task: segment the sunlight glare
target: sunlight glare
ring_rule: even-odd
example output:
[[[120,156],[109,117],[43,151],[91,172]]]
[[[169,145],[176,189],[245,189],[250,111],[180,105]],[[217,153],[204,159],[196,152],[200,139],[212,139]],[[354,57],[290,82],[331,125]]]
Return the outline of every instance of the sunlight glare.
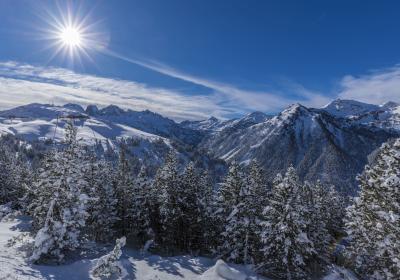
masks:
[[[66,27],[62,29],[59,35],[61,40],[63,43],[65,45],[69,47],[77,47],[81,46],[82,41],[82,37],[81,33],[77,28],[71,27]]]

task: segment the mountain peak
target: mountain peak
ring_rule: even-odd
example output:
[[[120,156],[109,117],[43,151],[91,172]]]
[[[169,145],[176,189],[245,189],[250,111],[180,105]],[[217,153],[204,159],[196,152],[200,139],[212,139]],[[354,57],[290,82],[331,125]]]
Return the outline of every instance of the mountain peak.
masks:
[[[85,111],[81,105],[72,103],[68,103],[62,106],[62,107],[75,111],[82,113],[85,112]]]
[[[267,117],[268,119],[268,115],[264,113],[259,111],[255,111],[255,112],[250,113],[245,116],[245,118],[249,119],[249,118],[255,121],[256,122],[263,122]]]
[[[99,110],[97,106],[95,105],[88,105],[85,111],[86,113],[90,115],[94,115],[98,114]]]
[[[381,107],[385,109],[391,109],[397,107],[399,107],[400,105],[400,104],[392,101],[391,101],[384,103]]]
[[[125,113],[125,111],[119,107],[115,105],[110,105],[100,110],[101,113],[107,115],[121,115]]]
[[[290,105],[279,114],[282,115],[291,115],[296,114],[300,112],[309,112],[309,110],[304,106],[299,103],[295,103]]]
[[[361,102],[353,100],[340,99],[336,99],[331,102],[321,109],[335,116],[340,117],[348,117],[355,116],[367,113],[373,111],[379,110],[379,106],[371,104]]]
[[[219,122],[219,119],[215,118],[217,117],[211,116],[212,117],[208,118],[208,121],[213,122]]]

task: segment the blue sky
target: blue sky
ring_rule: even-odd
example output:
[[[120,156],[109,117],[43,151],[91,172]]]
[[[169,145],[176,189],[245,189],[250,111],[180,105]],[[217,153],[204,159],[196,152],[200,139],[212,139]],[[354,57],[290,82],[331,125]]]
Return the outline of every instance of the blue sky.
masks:
[[[274,114],[295,101],[314,107],[322,106],[335,98],[351,98],[366,102],[379,104],[389,100],[400,101],[400,51],[400,18],[398,14],[400,3],[396,1],[218,1],[199,0],[141,1],[70,1],[0,0],[0,93],[3,97],[2,108],[30,102],[45,102],[64,103],[69,101],[83,104],[96,103],[102,106],[111,103],[137,110],[150,109],[176,119],[200,119],[211,115],[228,118],[256,110]],[[85,50],[90,58],[80,54],[81,59],[54,53],[58,45],[48,47],[53,43],[48,36],[56,31],[52,24],[69,13],[75,22],[83,22],[101,47],[86,46]]]

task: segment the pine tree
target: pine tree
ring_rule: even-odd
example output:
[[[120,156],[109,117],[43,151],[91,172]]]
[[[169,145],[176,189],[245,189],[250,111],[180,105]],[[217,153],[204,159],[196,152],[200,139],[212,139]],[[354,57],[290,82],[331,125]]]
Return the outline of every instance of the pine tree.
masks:
[[[323,266],[328,263],[329,251],[329,246],[333,240],[333,236],[328,232],[328,224],[330,221],[330,203],[329,190],[318,181],[314,186],[310,182],[305,182],[302,186],[300,192],[301,204],[307,209],[305,210],[307,225],[307,237],[313,242],[315,251],[316,251],[319,265]]]
[[[186,167],[184,172],[181,177],[180,182],[181,183],[180,190],[179,206],[182,216],[180,234],[182,237],[182,248],[187,251],[198,251],[202,250],[205,213],[206,209],[202,203],[206,203],[204,195],[207,190],[200,189],[201,185],[199,184],[200,180],[198,171],[197,171],[193,162],[190,162]]]
[[[33,214],[34,224],[37,231],[34,244],[33,252],[31,259],[36,262],[49,258],[55,258],[60,262],[64,257],[66,252],[76,249],[80,244],[81,231],[87,217],[86,207],[87,197],[81,190],[85,188],[86,183],[83,179],[83,160],[82,149],[78,144],[76,138],[76,130],[71,123],[68,123],[66,130],[66,147],[62,152],[55,151],[49,154],[46,158],[34,184],[37,194],[33,203]]]
[[[14,168],[15,166],[13,161],[14,161],[11,151],[4,146],[0,147],[0,204],[4,204],[10,202],[12,202],[16,200],[18,196],[18,185],[16,181],[14,176],[15,171]]]
[[[284,177],[278,175],[274,181],[271,196],[268,203],[263,212],[262,230],[260,236],[263,246],[262,250],[263,254],[263,263],[261,264],[264,268],[265,273],[286,279],[303,279],[308,277],[307,267],[315,252],[313,244],[308,235],[309,219],[309,211],[308,207],[303,205],[300,194],[301,188],[296,172],[292,166],[287,171]]]
[[[147,176],[145,167],[143,165],[134,183],[134,195],[132,203],[133,205],[133,227],[137,237],[142,244],[149,240],[154,238],[154,232],[151,227],[152,201],[152,184]]]
[[[171,151],[166,157],[164,165],[158,170],[154,184],[155,191],[158,193],[158,198],[159,222],[159,227],[156,228],[157,242],[158,243],[168,250],[172,248],[177,248],[179,236],[176,236],[176,231],[179,227],[179,220],[182,216],[181,209],[177,206],[179,205],[180,189],[181,185],[179,181],[177,161],[175,154]]]
[[[221,234],[223,241],[219,249],[221,253],[227,260],[242,263],[253,263],[257,250],[256,246],[257,222],[257,209],[254,205],[255,199],[255,184],[250,183],[246,179],[241,168],[237,163],[233,163],[230,168],[227,176],[221,188],[222,200],[222,205],[224,206],[225,220],[224,227]]]
[[[199,193],[198,200],[200,214],[196,221],[201,225],[202,231],[202,251],[208,253],[212,251],[217,247],[219,239],[220,234],[220,230],[219,230],[221,223],[219,219],[215,214],[218,208],[217,199],[217,194],[214,190],[208,171],[203,171],[200,176],[198,183],[198,187]]]
[[[17,183],[16,194],[17,199],[16,203],[16,207],[26,212],[29,204],[33,196],[34,190],[31,189],[31,183],[33,179],[33,173],[30,165],[28,162],[28,160],[20,155],[18,155],[16,159],[14,168],[14,172],[13,176],[14,176]]]
[[[112,185],[113,173],[112,167],[106,161],[97,159],[95,155],[92,152],[88,157],[87,164],[86,162],[84,177],[87,182],[85,191],[90,198],[87,207],[88,217],[86,230],[90,237],[99,242],[105,242],[111,239],[115,233],[115,225],[118,220],[117,213],[117,200],[114,189]]]
[[[371,166],[366,166],[362,175],[358,177],[360,188],[360,192],[359,197],[355,199],[354,204],[348,208],[346,220],[346,227],[351,243],[349,249],[349,253],[354,260],[357,271],[367,277],[374,279],[400,279],[400,232],[400,139],[398,139],[392,144],[383,144],[375,160],[375,164]]]
[[[335,237],[340,236],[344,234],[344,220],[346,213],[346,201],[345,197],[336,190],[334,186],[328,186],[327,196],[329,199],[327,202],[328,205],[327,210],[328,208],[327,214],[328,212],[327,223],[327,229],[331,236]]]
[[[257,207],[257,212],[261,214],[264,206],[267,202],[270,191],[264,177],[264,173],[262,169],[256,160],[253,160],[250,164],[247,179],[247,183],[252,194],[255,207]]]
[[[134,187],[134,179],[132,175],[131,167],[127,158],[126,157],[126,150],[124,146],[121,146],[119,156],[119,160],[116,173],[116,176],[114,180],[114,187],[117,200],[117,215],[119,219],[117,223],[117,229],[119,233],[125,236],[129,235],[133,229],[133,209]]]
[[[251,262],[258,262],[261,258],[259,250],[261,247],[261,241],[259,237],[261,229],[260,224],[263,217],[263,209],[268,205],[268,199],[270,195],[270,190],[268,186],[264,177],[263,171],[256,160],[253,160],[250,164],[248,171],[246,183],[247,183],[247,195],[244,202],[249,208],[248,212],[249,222],[249,229],[248,234],[247,241],[249,248],[247,255],[251,255]],[[249,263],[249,260],[245,261]]]

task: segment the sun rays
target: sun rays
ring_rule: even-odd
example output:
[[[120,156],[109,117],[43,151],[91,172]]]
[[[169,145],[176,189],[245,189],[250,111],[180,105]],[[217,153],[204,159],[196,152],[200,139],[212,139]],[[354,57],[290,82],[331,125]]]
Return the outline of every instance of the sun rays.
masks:
[[[96,66],[93,56],[94,52],[100,52],[107,48],[109,38],[108,34],[101,25],[101,21],[93,21],[90,11],[85,11],[80,7],[73,7],[66,5],[61,6],[57,1],[56,8],[51,10],[46,10],[39,15],[40,18],[44,24],[39,30],[40,34],[39,38],[48,41],[44,50],[50,50],[51,54],[47,62],[49,62],[55,59],[61,59],[70,65],[76,65],[74,64],[84,65],[84,61],[89,61]]]

